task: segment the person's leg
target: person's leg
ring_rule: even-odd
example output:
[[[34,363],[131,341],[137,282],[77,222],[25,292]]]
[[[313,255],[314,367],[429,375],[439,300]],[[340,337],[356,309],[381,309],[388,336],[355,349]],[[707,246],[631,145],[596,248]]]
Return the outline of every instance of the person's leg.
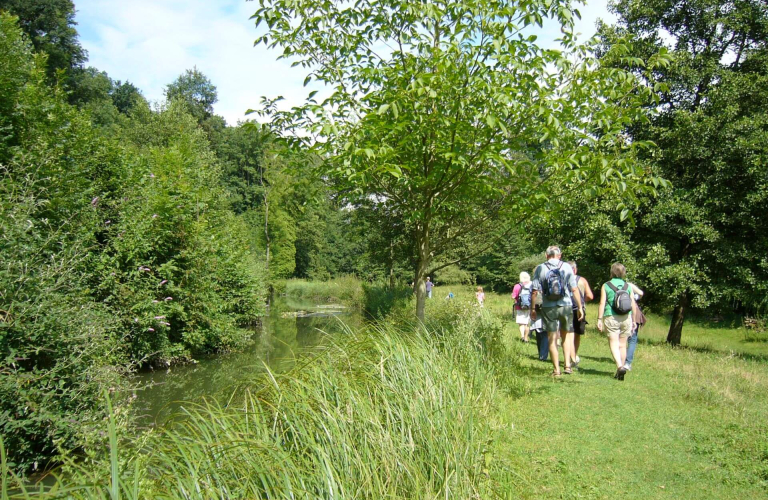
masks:
[[[566,370],[571,370],[571,362],[574,356],[573,351],[574,347],[574,333],[561,330],[561,334],[563,351],[564,361]]]
[[[637,328],[629,338],[627,342],[627,351],[625,365],[626,369],[631,369],[632,364],[638,340],[638,331]]]
[[[617,369],[617,370],[623,366],[622,358],[621,353],[619,336],[616,334],[610,334],[608,337],[609,345],[613,359],[614,359]]]
[[[578,357],[578,353],[580,345],[581,335],[576,332],[575,331],[574,338],[574,354],[573,361],[577,363]]]
[[[559,363],[559,355],[557,343],[558,336],[556,331],[547,332],[548,340],[549,352],[554,369],[554,373],[560,374]]]
[[[545,362],[548,358],[549,350],[549,341],[546,332],[541,329],[536,330],[537,342],[539,349],[539,359]]]
[[[525,333],[526,325],[520,324],[518,324],[519,328],[520,335],[521,339],[522,340],[524,341],[526,337]]]
[[[523,339],[525,343],[529,342],[530,327],[526,324],[527,325],[523,325],[524,327]]]
[[[628,337],[622,335],[619,339],[619,344],[621,360],[621,367],[624,367],[626,361],[627,351],[627,341]]]

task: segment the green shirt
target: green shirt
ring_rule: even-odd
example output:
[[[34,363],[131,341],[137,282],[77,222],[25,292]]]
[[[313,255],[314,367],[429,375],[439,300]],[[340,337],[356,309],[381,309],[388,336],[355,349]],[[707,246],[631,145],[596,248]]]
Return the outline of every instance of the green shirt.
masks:
[[[604,316],[611,316],[618,315],[613,311],[612,307],[615,297],[615,292],[606,284],[603,285],[606,295],[606,303],[604,312]],[[614,278],[609,281],[617,288],[621,288],[625,285],[625,281],[619,278]],[[631,284],[627,286],[627,291],[631,296],[633,292]]]

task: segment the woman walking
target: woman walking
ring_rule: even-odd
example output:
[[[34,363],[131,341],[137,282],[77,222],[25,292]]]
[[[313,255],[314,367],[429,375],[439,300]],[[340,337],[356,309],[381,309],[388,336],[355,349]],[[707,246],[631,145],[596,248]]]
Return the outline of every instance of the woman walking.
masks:
[[[518,324],[522,341],[526,343],[529,342],[529,330],[532,290],[532,285],[529,273],[525,272],[521,272],[519,276],[520,282],[514,286],[512,293],[512,298],[515,303],[514,309],[515,309],[516,324]]]
[[[627,350],[627,340],[634,330],[633,318],[638,317],[636,304],[632,287],[626,280],[626,271],[625,266],[619,263],[614,263],[611,267],[611,280],[605,283],[601,288],[600,304],[598,310],[598,320],[597,327],[600,332],[605,332],[608,338],[610,349],[617,368],[614,377],[623,382],[626,371],[625,365]]]

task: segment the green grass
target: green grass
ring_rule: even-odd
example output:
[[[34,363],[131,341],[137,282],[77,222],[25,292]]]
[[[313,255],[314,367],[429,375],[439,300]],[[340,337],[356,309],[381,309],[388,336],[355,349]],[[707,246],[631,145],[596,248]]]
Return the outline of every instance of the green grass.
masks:
[[[768,491],[768,344],[745,341],[745,330],[692,321],[684,328],[682,348],[670,348],[664,344],[669,319],[649,314],[649,324],[641,333],[633,368],[622,384],[611,377],[615,369],[605,338],[591,326],[581,345],[581,372],[555,381],[549,377],[553,365],[537,361],[535,342],[525,346],[524,363],[532,389],[521,397],[503,399],[493,457],[503,462],[503,468],[514,471],[509,489],[513,498],[643,498],[766,498]],[[518,334],[511,316],[512,303],[508,295],[487,294],[486,308],[507,319],[508,338],[517,343]],[[453,290],[457,300],[471,302],[475,297],[472,289]],[[591,325],[595,325],[596,306],[590,306],[588,313]]]
[[[440,287],[428,303],[426,326],[418,327],[408,321],[413,305],[396,308],[386,322],[349,332],[285,375],[255,379],[229,405],[187,404],[184,417],[153,433],[115,446],[115,429],[109,429],[110,444],[102,462],[70,465],[69,473],[52,494],[29,494],[29,498],[288,498],[625,499],[766,498],[768,491],[768,373],[766,343],[745,341],[744,331],[695,322],[684,330],[684,348],[671,348],[664,344],[665,318],[651,315],[632,368],[623,383],[612,379],[614,368],[605,338],[590,327],[582,343],[580,372],[553,381],[550,364],[537,361],[535,344],[519,343],[509,295],[488,294],[484,312],[474,305],[474,289],[454,286],[455,300],[446,302],[447,287]],[[1,498],[25,498],[8,474],[0,488]],[[594,326],[595,306],[588,311]]]

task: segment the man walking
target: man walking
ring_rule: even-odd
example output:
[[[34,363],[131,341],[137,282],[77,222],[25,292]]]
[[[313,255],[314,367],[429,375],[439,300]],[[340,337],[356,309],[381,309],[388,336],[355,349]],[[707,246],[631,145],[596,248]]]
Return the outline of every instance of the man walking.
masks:
[[[581,322],[584,318],[583,306],[574,272],[569,264],[561,261],[561,249],[557,246],[549,246],[546,251],[547,261],[536,268],[533,278],[532,303],[540,293],[542,300],[541,314],[544,329],[547,333],[550,355],[554,366],[553,375],[560,376],[559,357],[557,346],[558,330],[561,336],[566,374],[572,374],[571,363],[574,348],[573,335],[573,306],[574,300],[577,310],[577,320]],[[537,313],[534,308],[531,312],[531,319],[536,320]]]
[[[577,367],[580,361],[578,354],[581,338],[585,333],[587,323],[585,318],[586,310],[586,302],[593,300],[594,296],[587,280],[583,277],[578,275],[578,269],[576,261],[569,261],[573,271],[582,305],[583,315],[581,320],[578,319],[578,314],[577,307],[574,300],[573,309],[573,325],[574,339],[573,362],[573,366]]]
[[[432,294],[433,284],[431,281],[430,277],[427,277],[425,285],[426,290],[428,298],[432,299]]]

